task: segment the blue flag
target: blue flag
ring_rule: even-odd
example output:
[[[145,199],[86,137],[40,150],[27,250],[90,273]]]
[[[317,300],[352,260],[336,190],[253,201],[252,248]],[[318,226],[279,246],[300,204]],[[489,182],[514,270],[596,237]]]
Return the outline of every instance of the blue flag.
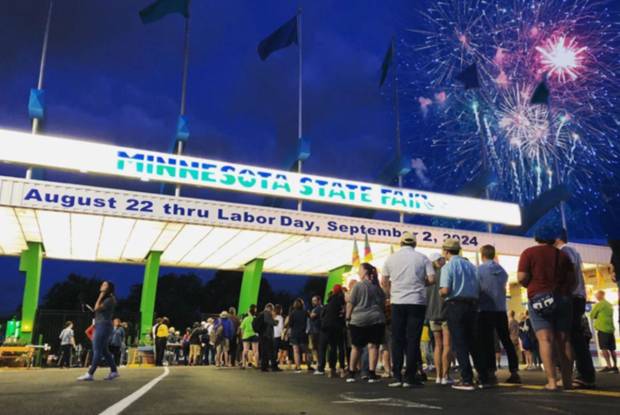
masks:
[[[297,16],[295,16],[260,42],[257,49],[261,60],[265,60],[271,53],[289,46],[293,43],[298,44],[297,23]]]
[[[139,12],[139,16],[144,24],[152,23],[164,17],[169,14],[175,13],[179,13],[188,19],[189,15],[189,4],[190,0],[158,0],[156,1]]]

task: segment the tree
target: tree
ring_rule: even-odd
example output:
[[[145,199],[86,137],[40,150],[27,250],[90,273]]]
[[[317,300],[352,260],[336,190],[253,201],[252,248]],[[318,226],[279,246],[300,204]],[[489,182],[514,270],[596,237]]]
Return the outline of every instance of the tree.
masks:
[[[309,305],[312,297],[316,295],[320,296],[322,300],[326,289],[327,279],[322,277],[307,277],[307,280],[302,289],[300,293],[300,297],[303,298],[306,305]]]
[[[66,280],[54,284],[44,296],[40,308],[46,309],[67,310],[77,310],[81,309],[82,304],[88,304],[93,305],[97,298],[102,280],[95,278],[89,278],[72,273],[67,276]]]

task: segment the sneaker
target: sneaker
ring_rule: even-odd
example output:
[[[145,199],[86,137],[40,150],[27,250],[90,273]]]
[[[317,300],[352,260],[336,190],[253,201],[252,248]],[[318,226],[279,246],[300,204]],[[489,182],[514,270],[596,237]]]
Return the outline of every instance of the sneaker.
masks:
[[[365,374],[361,376],[361,380],[363,380],[364,381],[369,379],[369,375]]]
[[[449,377],[445,377],[441,379],[441,385],[444,386],[448,386],[454,384],[454,380]]]
[[[380,378],[375,374],[370,374],[368,378],[368,383],[376,383],[380,382]]]
[[[325,375],[325,372],[324,371],[316,370],[312,373],[315,375],[321,375],[319,376]]]
[[[475,389],[474,385],[472,384],[473,383],[460,381],[455,383],[451,386],[452,388],[453,389],[467,391],[474,391]]]
[[[612,368],[608,367],[606,367],[604,368],[600,370],[599,369],[599,373],[604,373],[611,372],[612,370]]]
[[[118,372],[111,372],[103,379],[109,381],[114,380],[114,379],[119,377],[120,376]]]
[[[296,369],[295,368],[294,373],[299,374],[303,373],[304,372],[300,369]]]
[[[518,373],[512,373],[509,378],[505,381],[505,383],[510,384],[521,384],[522,382],[520,377]]]
[[[440,385],[442,383],[442,379],[440,377],[436,377],[435,382],[436,384]]]
[[[424,387],[425,383],[417,379],[413,379],[403,382],[402,388]]]
[[[89,373],[87,373],[77,378],[78,381],[94,381],[94,377]]]
[[[611,367],[610,373],[619,374],[619,369],[617,367],[613,367],[612,369]]]
[[[355,383],[356,381],[355,374],[350,372],[346,379],[346,383]]]
[[[391,388],[399,388],[403,387],[403,382],[397,380],[397,381],[390,383],[387,386]]]

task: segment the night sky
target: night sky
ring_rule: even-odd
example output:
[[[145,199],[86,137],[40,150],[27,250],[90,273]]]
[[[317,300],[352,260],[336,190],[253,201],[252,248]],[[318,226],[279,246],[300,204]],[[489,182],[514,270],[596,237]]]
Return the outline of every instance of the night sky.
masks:
[[[172,15],[152,24],[142,25],[137,12],[152,0],[109,0],[105,1],[56,0],[54,6],[44,87],[47,94],[47,118],[43,132],[159,151],[169,151],[180,106],[183,32],[183,16]],[[191,5],[191,44],[187,107],[191,136],[185,154],[283,169],[289,166],[297,141],[297,47],[280,50],[262,62],[255,51],[259,41],[295,14],[296,2],[281,0],[255,1],[220,1],[194,0]],[[394,156],[394,114],[389,89],[383,91],[378,87],[379,69],[391,36],[407,27],[415,27],[420,18],[418,1],[379,0],[333,1],[303,1],[304,111],[304,135],[312,141],[312,156],[304,165],[305,172],[373,182],[384,164]],[[47,2],[42,0],[0,1],[0,127],[26,131],[30,129],[27,107],[29,89],[36,86]],[[42,292],[71,272],[115,280],[122,295],[142,279],[142,268],[137,266],[44,261]],[[23,281],[17,269],[17,258],[1,258],[0,263],[0,314],[12,311],[21,301]],[[127,180],[91,177],[47,171],[45,179],[153,192],[160,190],[158,184]],[[420,145],[422,136],[431,132],[404,119],[403,135],[409,143],[406,149],[408,157],[423,157],[428,151]],[[186,188],[183,195],[259,204],[263,198]],[[285,278],[273,278],[274,289],[298,289],[301,282]],[[306,209],[347,215],[352,209],[306,204]],[[24,176],[25,169],[0,165],[0,175]],[[412,175],[407,185],[422,186],[421,179]],[[384,214],[378,218],[396,219],[395,214]],[[201,270],[196,273],[206,278],[211,272]],[[293,207],[293,202],[286,202],[283,207]]]

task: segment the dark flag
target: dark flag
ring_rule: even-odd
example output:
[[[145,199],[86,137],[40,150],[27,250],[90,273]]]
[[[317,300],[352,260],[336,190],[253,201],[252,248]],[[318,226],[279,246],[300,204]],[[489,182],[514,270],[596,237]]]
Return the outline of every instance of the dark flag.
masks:
[[[179,13],[188,19],[189,15],[189,4],[190,0],[158,0],[156,1],[139,12],[139,16],[144,24],[152,23],[160,19],[169,14],[175,13]]]
[[[394,52],[393,42],[391,41],[387,50],[385,54],[381,68],[381,76],[379,86],[380,87],[383,85],[387,76],[388,72],[393,60],[393,56]]]
[[[476,63],[473,63],[460,73],[456,76],[456,80],[460,81],[464,86],[466,90],[471,89],[479,88],[480,86],[478,75],[477,67]]]
[[[549,105],[549,100],[550,92],[548,88],[545,79],[539,83],[539,84],[534,91],[531,98],[530,103],[532,105]]]
[[[294,43],[298,44],[297,16],[295,16],[272,33],[260,42],[257,48],[261,60],[265,60],[272,53],[276,51],[287,47]]]

